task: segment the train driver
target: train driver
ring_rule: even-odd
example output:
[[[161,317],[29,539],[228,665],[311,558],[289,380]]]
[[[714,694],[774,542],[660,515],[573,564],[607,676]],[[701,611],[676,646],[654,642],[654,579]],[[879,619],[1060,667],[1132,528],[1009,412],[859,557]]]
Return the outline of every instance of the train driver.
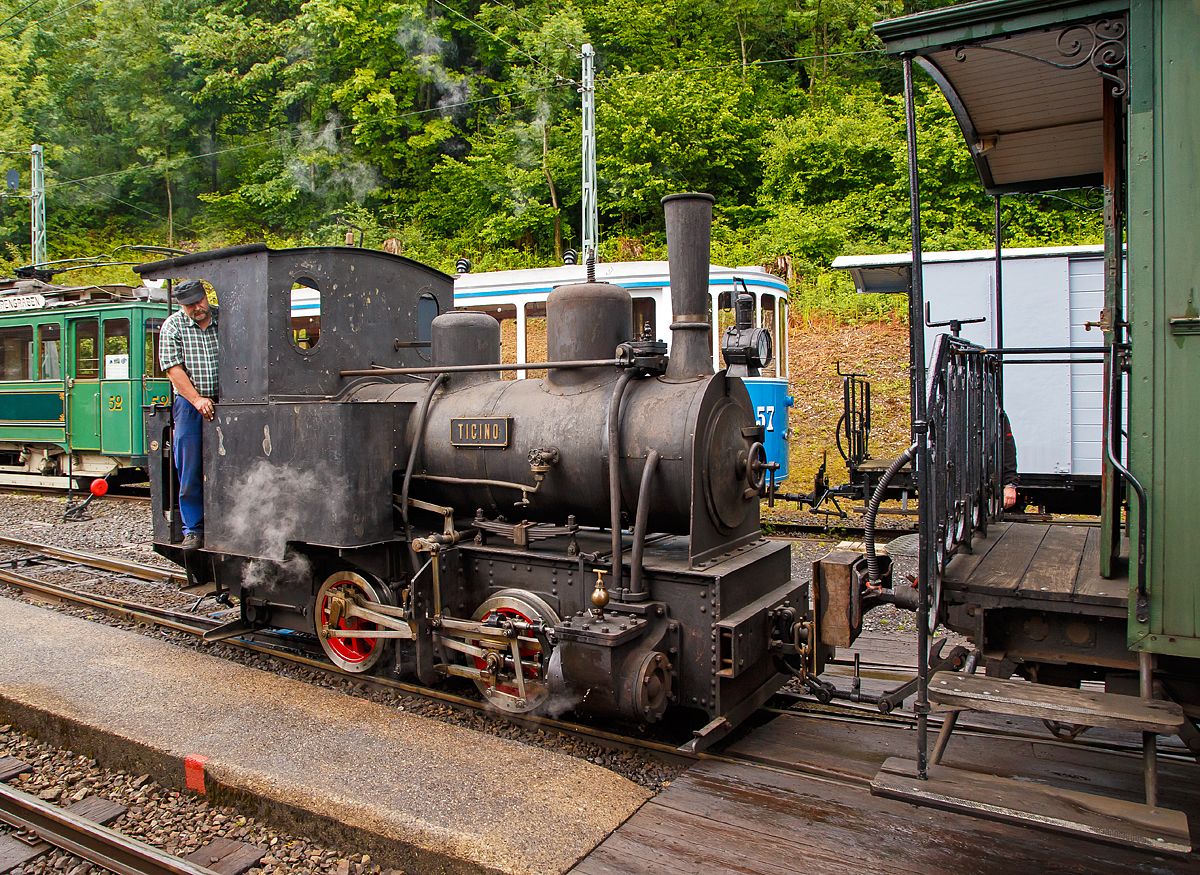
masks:
[[[204,526],[202,452],[202,420],[213,420],[218,393],[218,308],[209,303],[205,288],[199,280],[186,280],[176,287],[175,296],[181,308],[163,323],[160,334],[160,364],[174,387],[173,418],[174,423],[173,452],[180,485],[179,499],[183,533],[182,549],[185,555],[203,546]]]

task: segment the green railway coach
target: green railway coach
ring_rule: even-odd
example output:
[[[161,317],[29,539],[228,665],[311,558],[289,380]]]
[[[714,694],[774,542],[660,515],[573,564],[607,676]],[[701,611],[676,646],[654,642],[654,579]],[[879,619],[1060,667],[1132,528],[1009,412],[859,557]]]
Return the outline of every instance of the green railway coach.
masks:
[[[170,311],[164,291],[118,285],[63,288],[34,281],[9,281],[0,287],[0,483],[49,486],[113,475],[128,482],[144,479],[146,451],[141,412],[143,405],[170,403],[170,385],[158,364],[158,331]]]

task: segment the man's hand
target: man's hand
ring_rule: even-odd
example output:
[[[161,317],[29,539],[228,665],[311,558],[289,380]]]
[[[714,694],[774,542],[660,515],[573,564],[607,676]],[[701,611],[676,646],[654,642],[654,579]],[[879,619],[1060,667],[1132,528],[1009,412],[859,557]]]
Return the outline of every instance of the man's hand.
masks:
[[[211,399],[204,397],[199,397],[193,402],[193,405],[206,421],[210,421],[214,418],[215,412],[215,406]],[[1007,487],[1006,489],[1006,502],[1007,500]],[[1015,492],[1014,494],[1014,502],[1015,500]]]
[[[1015,505],[1017,498],[1017,492],[1015,486],[1008,485],[1004,487],[1003,499],[1004,501],[1004,508],[1008,509]]]

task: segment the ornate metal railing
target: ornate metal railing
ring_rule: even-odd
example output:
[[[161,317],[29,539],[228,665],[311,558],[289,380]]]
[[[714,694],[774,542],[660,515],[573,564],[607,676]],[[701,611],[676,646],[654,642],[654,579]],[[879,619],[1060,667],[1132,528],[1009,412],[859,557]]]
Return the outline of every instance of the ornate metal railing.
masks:
[[[932,488],[930,495],[920,494],[921,531],[937,534],[931,547],[936,553],[936,573],[929,591],[929,613],[930,633],[936,628],[940,609],[942,576],[951,557],[957,552],[970,552],[975,533],[986,535],[988,523],[999,519],[1003,509],[1003,441],[999,387],[1001,364],[999,357],[981,347],[948,335],[937,337],[933,361],[927,375],[928,442]]]

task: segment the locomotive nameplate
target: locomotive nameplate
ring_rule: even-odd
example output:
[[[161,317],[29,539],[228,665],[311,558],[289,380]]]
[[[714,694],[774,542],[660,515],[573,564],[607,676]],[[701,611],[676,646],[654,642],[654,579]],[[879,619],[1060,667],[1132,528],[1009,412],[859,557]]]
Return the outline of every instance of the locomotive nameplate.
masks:
[[[451,444],[456,447],[471,448],[507,448],[510,436],[512,417],[467,417],[467,418],[451,418]]]

